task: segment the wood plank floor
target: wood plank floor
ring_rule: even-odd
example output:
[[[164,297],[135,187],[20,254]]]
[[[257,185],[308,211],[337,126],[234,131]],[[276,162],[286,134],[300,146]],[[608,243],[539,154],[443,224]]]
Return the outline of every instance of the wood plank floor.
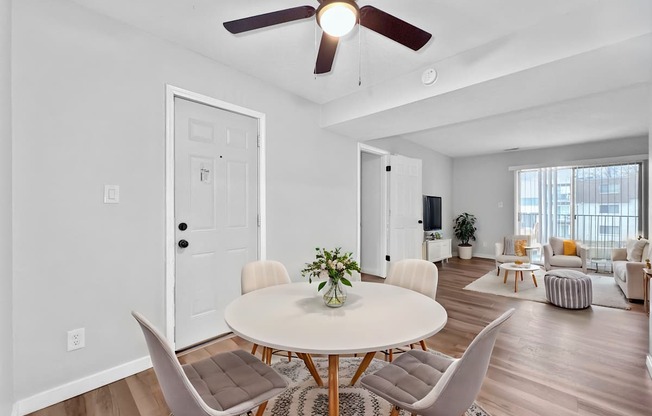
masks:
[[[645,368],[645,360],[648,347],[648,320],[641,304],[633,304],[630,311],[595,306],[586,310],[570,311],[545,304],[462,290],[466,285],[494,268],[493,261],[478,259],[467,260],[451,259],[450,263],[440,267],[437,300],[448,310],[449,318],[446,328],[426,341],[430,347],[458,358],[481,329],[508,308],[516,308],[516,313],[506,324],[497,341],[489,369],[477,402],[494,416],[507,415],[527,416],[532,415],[652,415],[652,382]],[[32,416],[167,416],[171,413],[165,404],[152,369],[36,412]],[[249,347],[249,343],[235,336],[210,343],[182,354],[179,359],[185,363],[201,359],[217,352]]]

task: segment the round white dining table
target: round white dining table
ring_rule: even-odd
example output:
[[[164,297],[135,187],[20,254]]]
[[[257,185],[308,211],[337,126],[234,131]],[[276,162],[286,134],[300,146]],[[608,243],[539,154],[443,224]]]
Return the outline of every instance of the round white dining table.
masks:
[[[305,363],[318,385],[323,385],[312,361],[311,354],[328,355],[329,361],[328,385],[329,389],[329,416],[339,415],[338,381],[339,356],[343,354],[366,353],[356,374],[351,381],[352,386],[371,362],[376,352],[416,343],[439,332],[447,322],[447,314],[444,308],[435,300],[417,292],[388,284],[365,282],[353,282],[353,287],[347,287],[348,299],[341,308],[329,308],[323,302],[322,293],[317,291],[317,284],[296,283],[273,286],[247,293],[231,302],[225,310],[225,321],[234,333],[250,342],[271,348],[295,352]]]

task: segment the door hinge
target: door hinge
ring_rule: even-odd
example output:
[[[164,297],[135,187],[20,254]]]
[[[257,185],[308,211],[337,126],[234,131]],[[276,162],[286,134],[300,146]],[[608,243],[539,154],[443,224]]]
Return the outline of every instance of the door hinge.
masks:
[[[259,133],[257,136],[257,147],[260,148],[261,146],[261,137]]]
[[[388,255],[385,256],[386,261],[390,261],[390,256]]]
[[[386,166],[386,170],[387,172],[391,172],[391,166]]]
[[[257,226],[260,227],[261,225],[261,218],[259,213],[257,216]]]

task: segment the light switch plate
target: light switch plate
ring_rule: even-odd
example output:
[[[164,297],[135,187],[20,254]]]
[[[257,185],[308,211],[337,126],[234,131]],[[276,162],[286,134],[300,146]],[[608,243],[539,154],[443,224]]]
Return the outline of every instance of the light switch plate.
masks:
[[[119,203],[119,185],[105,185],[104,188],[104,203],[107,204],[115,204]]]

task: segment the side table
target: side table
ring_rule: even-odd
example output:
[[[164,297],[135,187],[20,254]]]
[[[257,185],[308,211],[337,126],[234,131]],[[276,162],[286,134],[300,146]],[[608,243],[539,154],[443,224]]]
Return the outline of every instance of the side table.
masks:
[[[644,303],[645,311],[649,317],[650,313],[650,299],[649,286],[649,282],[652,277],[652,269],[643,268],[644,276],[643,283],[644,287],[643,289],[644,295]]]

